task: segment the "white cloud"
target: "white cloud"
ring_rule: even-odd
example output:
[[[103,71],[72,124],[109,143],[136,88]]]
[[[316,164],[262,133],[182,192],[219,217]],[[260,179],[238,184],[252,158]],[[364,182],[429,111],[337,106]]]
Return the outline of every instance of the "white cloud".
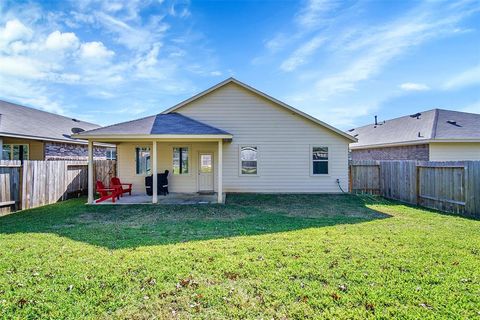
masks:
[[[309,0],[306,6],[300,10],[300,11],[297,15],[296,19],[299,24],[304,27],[308,27],[308,28],[316,26],[320,23],[325,19],[325,14],[334,8],[338,5],[338,1],[326,0]]]
[[[79,40],[75,34],[70,32],[65,33],[61,33],[61,32],[57,30],[49,34],[45,42],[45,47],[50,50],[74,50],[78,48],[79,44]]]
[[[418,83],[406,82],[408,83],[404,83],[399,86],[402,89],[406,91],[426,91],[430,89],[426,84]]]
[[[475,66],[456,75],[449,80],[444,84],[444,89],[455,89],[472,86],[476,85],[480,85],[480,64]]]
[[[18,103],[42,109],[46,111],[60,114],[64,114],[67,110],[56,101],[51,99],[48,95],[49,93],[47,89],[43,86],[29,83],[29,82],[11,77],[5,77],[0,74],[0,97]]]
[[[302,65],[308,62],[308,60],[325,41],[327,39],[321,36],[317,36],[307,42],[299,48],[292,53],[289,58],[288,58],[281,64],[280,68],[285,71],[293,71]]]
[[[80,57],[85,60],[102,62],[112,57],[115,53],[112,51],[107,49],[102,42],[96,41],[92,42],[87,42],[82,44],[80,48]]]
[[[365,3],[359,3],[351,6],[328,1],[310,1],[297,15],[296,25],[304,28],[289,28],[293,31],[279,33],[264,45],[270,55],[269,60],[273,60],[272,52],[279,56],[288,50],[292,50],[286,59],[280,57],[280,67],[286,71],[302,70],[300,72],[291,72],[289,81],[296,84],[291,86],[291,91],[285,93],[286,100],[314,115],[319,115],[328,122],[342,126],[355,122],[355,118],[363,116],[379,108],[385,103],[401,94],[389,84],[378,83],[375,78],[383,72],[387,66],[402,58],[414,49],[430,41],[448,36],[457,35],[461,22],[480,9],[471,2],[442,3],[434,2],[416,3],[409,12],[403,13],[395,19],[387,19],[382,22],[363,22],[361,13],[367,9]],[[480,72],[468,72],[450,83],[451,86],[476,82]],[[430,90],[427,85],[419,83],[408,83],[401,86],[402,90]],[[319,47],[311,49],[308,45],[311,39],[316,37],[325,38]],[[369,95],[365,92],[379,87],[384,89]],[[303,69],[297,68],[303,64]]]
[[[210,72],[210,75],[213,76],[221,76],[222,74],[222,72],[217,70],[215,71]]]
[[[32,58],[20,56],[0,56],[0,75],[11,77],[21,78],[26,79],[40,79],[46,77],[50,68],[50,66],[46,64]]]
[[[29,39],[32,35],[32,30],[16,19],[12,20],[6,21],[5,27],[0,28],[0,50],[4,46],[14,41],[20,40],[24,40]]]

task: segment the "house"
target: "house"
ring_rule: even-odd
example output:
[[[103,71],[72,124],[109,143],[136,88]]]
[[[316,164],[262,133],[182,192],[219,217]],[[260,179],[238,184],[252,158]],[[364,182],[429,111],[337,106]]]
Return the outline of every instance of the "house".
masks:
[[[357,138],[358,142],[350,144],[352,160],[408,160],[447,161],[480,160],[480,114],[469,113],[440,109],[433,109],[389,120],[378,122],[350,130],[347,132]]]
[[[72,134],[85,130],[89,130],[99,128],[99,125],[94,124],[31,108],[0,100],[0,151],[0,160],[53,160],[57,159],[86,160],[88,152],[87,147],[87,141],[76,139],[71,137]],[[95,159],[109,159],[115,156],[115,148],[111,145],[102,145],[96,144],[94,151]]]
[[[348,144],[357,140],[345,133],[235,79],[230,78],[156,115],[79,133],[75,136],[89,141],[90,148],[93,142],[114,143],[117,147],[117,168],[119,177],[125,182],[133,183],[133,193],[145,194],[144,177],[153,174],[155,188],[156,173],[170,170],[169,187],[171,192],[193,193],[200,192],[216,192],[218,201],[222,202],[224,192],[285,193],[337,193],[348,188]],[[151,202],[157,203],[156,190]],[[89,196],[89,202],[93,202],[93,191]],[[93,186],[93,178],[90,174],[90,182]]]

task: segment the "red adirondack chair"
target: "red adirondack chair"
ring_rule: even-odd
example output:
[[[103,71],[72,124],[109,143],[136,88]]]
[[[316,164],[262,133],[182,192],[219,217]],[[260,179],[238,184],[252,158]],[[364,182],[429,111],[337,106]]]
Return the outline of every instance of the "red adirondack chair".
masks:
[[[128,192],[130,196],[132,192],[132,183],[121,183],[120,179],[117,177],[112,177],[111,180],[111,186],[114,187],[118,188],[120,192],[120,196],[123,196],[123,193],[127,193]]]
[[[106,188],[103,183],[104,182],[98,181],[96,181],[96,192],[100,194],[100,198],[94,201],[97,203],[102,202],[109,199],[112,199],[112,203],[115,203],[115,198],[119,199],[120,197],[119,192],[120,194],[118,187]]]

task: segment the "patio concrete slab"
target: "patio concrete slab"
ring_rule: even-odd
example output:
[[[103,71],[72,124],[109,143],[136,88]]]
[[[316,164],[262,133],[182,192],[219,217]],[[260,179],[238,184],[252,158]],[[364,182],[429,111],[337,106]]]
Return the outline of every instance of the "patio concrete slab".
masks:
[[[215,193],[208,194],[190,193],[171,193],[165,196],[161,195],[158,196],[158,204],[164,204],[179,205],[186,204],[190,205],[195,204],[217,204],[217,194]],[[118,200],[113,203],[109,200],[99,203],[94,203],[98,205],[105,205],[103,204],[111,205],[113,204],[118,205],[145,204],[152,204],[152,197],[147,195],[125,195]]]

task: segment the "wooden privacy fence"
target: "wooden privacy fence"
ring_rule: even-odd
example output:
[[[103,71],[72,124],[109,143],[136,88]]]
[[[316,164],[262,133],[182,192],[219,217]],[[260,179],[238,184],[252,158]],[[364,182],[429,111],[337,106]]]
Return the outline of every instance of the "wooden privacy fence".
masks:
[[[378,194],[388,198],[399,200],[405,202],[448,212],[452,212],[480,218],[480,161],[443,162],[409,161],[355,161],[350,163],[350,191],[354,193],[363,193]]]
[[[21,161],[6,161],[0,160],[0,215],[8,213],[15,209],[20,200],[20,193]]]
[[[25,209],[32,208],[54,203],[60,201],[86,193],[88,188],[88,166],[86,161],[22,161],[0,161],[0,203],[3,204],[0,208],[0,213],[9,212],[16,209]],[[116,162],[112,160],[94,160],[94,167],[95,179],[103,181],[108,186],[110,178],[116,175]]]

